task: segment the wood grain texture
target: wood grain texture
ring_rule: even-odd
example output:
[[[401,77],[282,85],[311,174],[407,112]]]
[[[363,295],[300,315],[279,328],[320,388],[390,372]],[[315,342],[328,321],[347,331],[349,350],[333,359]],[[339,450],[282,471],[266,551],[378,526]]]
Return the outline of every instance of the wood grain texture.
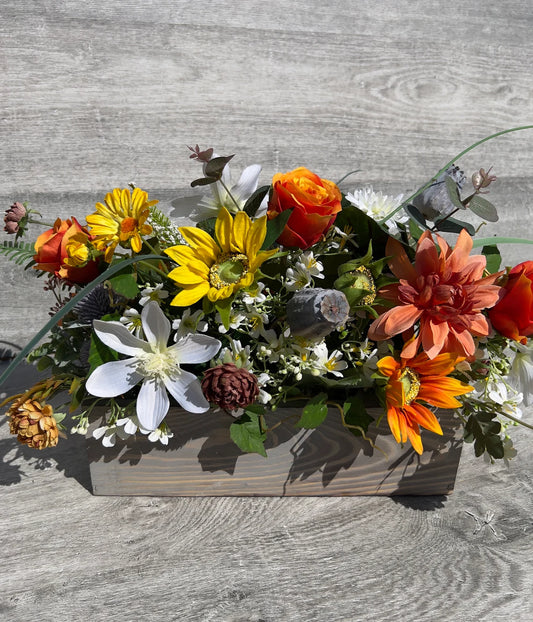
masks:
[[[94,411],[96,418],[87,434],[88,455],[93,493],[99,495],[199,496],[344,496],[367,495],[445,495],[453,491],[462,445],[462,428],[452,411],[440,411],[438,416],[444,435],[423,434],[424,454],[419,458],[411,447],[401,447],[394,440],[385,421],[369,427],[367,440],[355,436],[342,425],[338,411],[331,408],[324,423],[314,430],[307,431],[296,428],[288,421],[270,433],[265,444],[268,459],[256,454],[243,454],[231,440],[229,433],[230,417],[211,412],[195,416],[177,408],[172,408],[165,420],[174,434],[167,446],[155,445],[139,434],[127,441],[118,441],[113,448],[104,448],[100,441],[92,437],[92,431],[101,425],[105,411],[103,407]],[[283,408],[266,418],[269,427],[286,418],[293,417],[293,423],[301,416],[301,409]],[[368,408],[369,414],[378,420],[383,411],[379,408]]]
[[[4,0],[0,9],[0,199],[5,208],[14,200],[28,200],[48,218],[86,215],[109,190],[132,180],[168,205],[196,177],[197,165],[187,159],[186,144],[214,145],[219,153],[236,153],[234,170],[256,161],[263,165],[263,184],[275,173],[304,165],[333,180],[356,168],[364,169],[350,181],[397,194],[417,188],[456,153],[489,132],[533,121],[532,9],[526,0],[443,2],[332,0],[328,3],[249,0],[245,3],[172,0]],[[37,455],[15,445],[3,417],[0,421],[0,544],[2,552],[0,618],[14,622],[130,622],[160,620],[196,622],[305,622],[388,621],[528,622],[532,619],[533,461],[531,437],[525,429],[512,430],[520,456],[509,465],[488,466],[473,456],[471,445],[464,448],[454,494],[448,497],[273,498],[125,498],[92,496],[83,438],[75,437]],[[499,206],[502,220],[487,231],[531,235],[533,134],[525,132],[491,141],[459,162],[466,172],[493,165],[499,178],[489,197]],[[31,276],[2,260],[2,340],[21,346],[41,325],[49,304]],[[530,257],[526,247],[505,249],[510,263]],[[8,393],[30,381],[26,371],[0,390]]]

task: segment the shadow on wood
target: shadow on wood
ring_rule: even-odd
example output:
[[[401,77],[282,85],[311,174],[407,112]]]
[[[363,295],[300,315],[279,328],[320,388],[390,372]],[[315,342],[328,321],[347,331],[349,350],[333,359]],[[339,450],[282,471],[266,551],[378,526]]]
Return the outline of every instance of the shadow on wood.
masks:
[[[91,436],[92,430],[101,425],[101,418],[90,427],[87,439],[90,468],[94,495],[205,496],[307,496],[400,495],[448,495],[453,489],[462,446],[460,423],[451,411],[439,411],[438,415],[443,431],[443,436],[423,432],[424,452],[420,457],[410,447],[397,445],[385,423],[370,426],[368,436],[372,442],[355,436],[343,426],[337,411],[331,408],[325,422],[315,430],[302,430],[285,423],[274,429],[266,444],[268,459],[256,454],[243,454],[230,439],[228,417],[219,413],[196,415],[172,408],[166,420],[174,435],[167,446],[153,444],[140,434],[125,441],[117,440],[115,447],[107,448]],[[283,413],[277,410],[276,418],[299,413],[299,409],[283,409]],[[377,418],[382,411],[375,409],[371,413]]]

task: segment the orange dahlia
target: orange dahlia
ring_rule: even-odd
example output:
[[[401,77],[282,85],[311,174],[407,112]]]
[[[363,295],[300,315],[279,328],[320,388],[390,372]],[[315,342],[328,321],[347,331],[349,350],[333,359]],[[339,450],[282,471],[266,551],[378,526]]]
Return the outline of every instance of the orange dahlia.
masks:
[[[456,363],[463,359],[449,353],[443,353],[430,360],[424,352],[412,359],[399,361],[389,355],[379,360],[377,366],[380,373],[388,378],[386,389],[387,421],[397,443],[404,443],[409,440],[415,451],[421,455],[423,449],[419,426],[441,435],[441,427],[433,412],[420,402],[442,408],[457,408],[462,405],[455,397],[473,391],[472,387],[456,379],[448,377],[455,367]]]
[[[495,305],[499,298],[500,287],[493,284],[501,273],[494,274],[482,278],[487,263],[483,255],[469,256],[474,242],[464,228],[459,235],[454,250],[450,248],[444,239],[436,235],[439,251],[430,231],[424,232],[418,242],[414,264],[409,259],[401,244],[392,238],[388,242],[386,252],[390,255],[389,266],[400,282],[382,288],[379,292],[380,296],[395,303],[394,307],[384,313],[371,324],[368,335],[370,339],[380,341],[409,330],[419,321],[419,328],[415,337],[407,342],[401,354],[402,358],[412,358],[421,346],[431,360],[443,351],[467,357],[473,356],[475,349],[474,336],[488,336],[489,324],[482,311]]]

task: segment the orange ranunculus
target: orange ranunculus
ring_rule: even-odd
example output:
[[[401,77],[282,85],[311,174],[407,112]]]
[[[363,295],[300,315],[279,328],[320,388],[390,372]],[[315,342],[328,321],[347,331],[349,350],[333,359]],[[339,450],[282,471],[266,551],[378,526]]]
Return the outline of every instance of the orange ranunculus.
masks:
[[[498,332],[507,337],[524,344],[527,342],[527,338],[533,335],[533,261],[526,261],[519,264],[510,270],[507,283],[502,288],[503,295],[499,301],[489,312],[489,317],[493,326]]]
[[[300,167],[288,173],[274,175],[272,184],[273,189],[268,208],[268,219],[274,218],[284,211],[293,208],[292,213],[284,229],[277,242],[284,246],[306,249],[315,244],[334,222],[337,214],[341,209],[341,192],[333,182],[321,178],[304,167]]]
[[[438,434],[443,434],[440,425],[433,412],[421,402],[440,408],[453,409],[462,406],[456,397],[472,391],[474,387],[448,376],[454,370],[456,363],[464,359],[448,353],[439,354],[431,361],[424,352],[413,358],[399,362],[390,355],[379,360],[377,364],[378,371],[389,380],[385,389],[388,424],[397,443],[405,443],[408,439],[417,453],[422,454],[423,448],[420,433],[420,426]]]
[[[487,336],[490,331],[488,321],[482,311],[495,305],[500,295],[500,287],[494,284],[500,273],[482,277],[487,262],[484,256],[470,256],[474,241],[463,228],[453,249],[437,234],[438,249],[429,230],[424,232],[418,242],[414,264],[412,264],[399,241],[389,238],[385,254],[390,255],[389,265],[394,275],[399,279],[399,283],[385,286],[379,292],[380,296],[393,302],[395,306],[384,313],[372,323],[367,336],[372,340],[386,340],[398,334],[406,334],[419,322],[417,336],[407,342],[402,351],[402,358],[413,358],[420,346],[431,360],[442,352],[454,353],[460,356],[471,357],[475,351],[473,336]]]
[[[35,254],[34,258],[36,262],[35,269],[52,273],[61,278],[74,283],[87,284],[99,274],[97,261],[92,260],[82,267],[69,266],[65,261],[68,257],[66,247],[70,239],[81,232],[88,234],[87,230],[79,224],[75,217],[71,219],[63,220],[58,218],[55,222],[53,227],[40,235],[35,242]]]

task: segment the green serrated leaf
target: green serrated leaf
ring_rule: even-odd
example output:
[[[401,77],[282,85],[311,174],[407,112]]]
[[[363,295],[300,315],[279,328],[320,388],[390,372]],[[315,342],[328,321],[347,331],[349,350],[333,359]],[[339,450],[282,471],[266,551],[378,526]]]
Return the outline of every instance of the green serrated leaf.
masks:
[[[243,210],[251,217],[255,216],[263,200],[268,193],[271,186],[262,186],[255,191],[248,199],[245,204]]]
[[[486,258],[486,269],[492,274],[498,272],[501,264],[501,255],[497,246],[495,245],[487,245],[482,247],[482,253]]]
[[[484,198],[476,194],[469,202],[468,207],[471,211],[484,220],[491,222],[497,222],[499,219],[495,206],[490,202]]]
[[[139,288],[136,280],[133,274],[131,272],[119,274],[109,279],[112,288],[116,293],[130,299],[135,298],[139,292]]]
[[[446,191],[447,190],[450,200],[454,206],[460,209],[465,209],[465,207],[462,203],[457,185],[457,183],[451,176],[447,175],[445,178]]]
[[[361,437],[363,432],[366,433],[370,424],[375,420],[368,414],[363,400],[361,396],[356,394],[348,398],[343,405],[344,417],[344,425],[349,428],[354,435]]]
[[[257,453],[267,458],[267,454],[264,445],[266,438],[266,433],[262,430],[260,422],[260,416],[254,413],[248,411],[230,425],[230,436],[234,443],[243,451],[247,453]]]
[[[261,248],[261,250],[265,250],[273,246],[285,227],[292,213],[292,209],[288,209],[280,213],[277,217],[267,221],[267,230],[265,239]]]
[[[302,428],[309,429],[313,429],[319,426],[323,422],[327,415],[328,411],[328,407],[326,403],[328,397],[326,393],[319,393],[319,394],[310,399],[304,407],[302,411],[302,415],[295,425]]]

